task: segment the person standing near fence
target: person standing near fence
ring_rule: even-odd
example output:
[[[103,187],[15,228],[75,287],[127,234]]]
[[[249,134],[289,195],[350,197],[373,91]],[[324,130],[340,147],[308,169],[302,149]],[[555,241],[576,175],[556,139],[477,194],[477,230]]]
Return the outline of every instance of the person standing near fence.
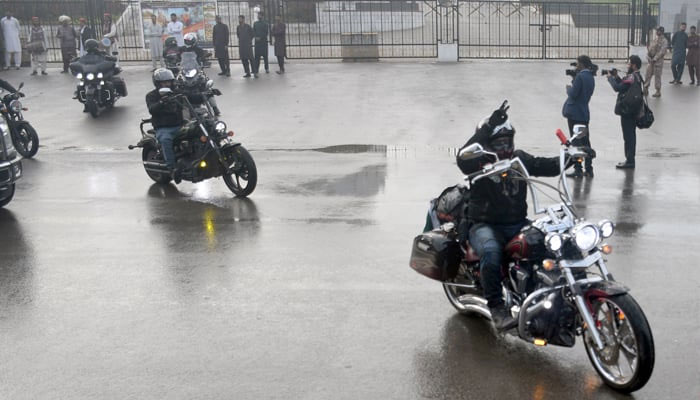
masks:
[[[680,24],[679,32],[674,33],[671,43],[672,47],[672,64],[671,66],[674,80],[668,83],[675,84],[682,84],[681,80],[686,58],[686,53],[688,41],[688,36],[685,31],[687,26],[685,22]]]
[[[215,51],[215,56],[220,64],[221,72],[217,75],[230,77],[230,66],[228,50],[229,40],[229,29],[227,25],[222,22],[221,16],[217,15],[215,19],[216,23],[213,29],[213,43]]]
[[[59,22],[62,25],[58,27],[56,37],[60,39],[60,43],[63,65],[63,69],[61,73],[67,73],[70,62],[76,55],[76,46],[77,34],[71,23],[72,22],[70,17],[64,15],[59,18]]]
[[[259,71],[261,56],[264,60],[265,73],[269,73],[268,54],[268,44],[269,24],[264,19],[264,14],[261,10],[258,14],[258,21],[254,22],[253,29],[255,36],[255,59],[253,68],[254,70],[254,75],[256,78]]]
[[[654,84],[656,91],[651,97],[661,97],[661,78],[663,67],[664,59],[668,46],[668,42],[664,35],[664,27],[661,26],[656,29],[656,36],[647,46],[647,58],[648,64],[645,76],[644,89],[644,94],[648,95],[648,89],[651,83],[652,74],[654,78]]]
[[[90,39],[95,39],[95,34],[93,29],[87,25],[87,20],[82,16],[79,20],[80,26],[78,31],[79,39],[78,38],[79,44],[79,56],[81,57],[86,54],[85,46],[85,42]]]
[[[285,72],[284,60],[286,56],[286,25],[281,21],[281,16],[277,15],[275,18],[275,23],[272,28],[271,34],[274,39],[274,52],[278,63],[279,69],[276,74],[284,74]]]
[[[163,67],[164,65],[162,58],[163,47],[162,38],[164,30],[162,25],[158,24],[157,17],[154,13],[151,16],[151,25],[148,30],[149,45],[151,54],[153,71],[159,67]]]
[[[253,28],[245,22],[245,18],[243,15],[239,15],[239,24],[237,27],[237,36],[239,44],[239,56],[244,68],[245,73],[244,77],[247,78],[251,77],[250,70],[252,64],[254,69],[254,66],[252,43],[254,36]]]
[[[614,91],[618,93],[615,108],[615,114],[620,116],[624,143],[625,161],[617,164],[615,168],[622,169],[635,169],[636,140],[636,120],[639,110],[631,110],[625,109],[623,102],[625,98],[625,93],[635,85],[641,85],[643,81],[639,72],[642,62],[638,56],[632,54],[629,58],[627,75],[622,79],[615,70],[608,76],[608,80]],[[637,87],[640,92],[641,88]]]
[[[102,29],[103,37],[109,39],[110,43],[110,46],[108,50],[108,54],[112,56],[117,57],[117,61],[119,59],[118,54],[119,54],[118,39],[117,29],[116,25],[113,21],[110,13],[104,13],[103,18],[103,25]]]
[[[577,72],[573,80],[572,85],[567,85],[566,89],[567,97],[562,112],[563,116],[567,118],[570,136],[574,136],[574,125],[585,125],[588,129],[590,117],[589,103],[595,88],[595,82],[592,71],[594,66],[590,58],[586,55],[582,55],[577,58],[576,67]],[[584,176],[582,163],[575,163],[573,172],[566,176],[574,178],[581,178]],[[590,132],[584,137],[576,140],[571,145],[591,147]],[[586,156],[585,163],[586,170],[584,175],[591,178],[593,177],[592,159]]]
[[[690,85],[695,84],[700,87],[700,36],[697,34],[695,26],[691,26],[688,41],[688,51],[686,60],[691,81]]]
[[[30,33],[29,43],[27,44],[27,48],[30,52],[31,56],[32,77],[38,74],[37,69],[41,68],[41,75],[47,75],[46,69],[47,55],[47,51],[48,47],[47,40],[43,27],[41,27],[39,18],[35,16],[32,19],[32,25]]]
[[[173,12],[170,16],[172,21],[168,23],[167,28],[167,33],[171,36],[175,37],[176,40],[179,47],[184,46],[184,33],[183,35],[184,26],[182,22],[178,21],[177,15]]]
[[[0,20],[0,24],[4,38],[5,44],[5,70],[9,69],[12,64],[12,60],[16,69],[19,70],[21,65],[21,53],[20,30],[20,25],[18,20],[12,16],[12,12],[9,10],[5,10],[5,16]]]

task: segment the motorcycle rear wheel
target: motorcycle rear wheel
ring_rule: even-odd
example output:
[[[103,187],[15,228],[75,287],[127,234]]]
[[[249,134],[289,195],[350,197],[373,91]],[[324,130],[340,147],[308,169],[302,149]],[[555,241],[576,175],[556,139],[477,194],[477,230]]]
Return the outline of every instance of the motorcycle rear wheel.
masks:
[[[38,135],[34,128],[29,123],[18,125],[17,130],[14,136],[15,142],[15,147],[19,153],[25,158],[32,158],[37,152],[39,148],[39,140]]]
[[[142,155],[142,161],[163,162],[163,158],[159,156],[157,150],[154,148],[149,146],[143,148]],[[145,169],[145,171],[150,178],[155,182],[161,184],[166,184],[170,182],[172,178],[169,174],[161,173],[156,173]]]
[[[234,193],[236,197],[246,197],[253,192],[257,184],[257,171],[255,163],[249,152],[242,146],[237,146],[231,150],[228,156],[231,160],[233,165],[234,171],[230,173],[224,173],[223,178],[225,183],[229,189]]]
[[[588,356],[596,371],[605,383],[617,391],[624,393],[631,393],[643,387],[651,377],[655,359],[653,337],[647,320],[641,308],[629,293],[613,297],[599,297],[591,300],[591,311],[598,330],[605,345],[604,349],[598,350],[594,340],[586,328],[584,332],[584,343]]]
[[[0,195],[4,195],[4,196],[0,201],[0,208],[1,208],[10,203],[14,196],[15,190],[15,185],[14,183],[10,185],[5,189],[1,191],[0,190]]]

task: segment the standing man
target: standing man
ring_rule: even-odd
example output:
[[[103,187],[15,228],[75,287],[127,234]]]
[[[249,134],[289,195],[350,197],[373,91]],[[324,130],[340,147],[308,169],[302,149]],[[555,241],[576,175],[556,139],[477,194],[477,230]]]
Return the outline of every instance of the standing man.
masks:
[[[78,31],[79,43],[79,53],[80,57],[86,54],[85,46],[85,42],[90,39],[95,39],[95,34],[93,29],[87,25],[86,18],[82,17],[79,20],[80,26]]]
[[[573,125],[585,125],[588,129],[590,117],[589,103],[595,88],[595,82],[591,71],[593,64],[590,58],[586,55],[582,55],[577,58],[576,68],[577,72],[572,85],[567,85],[566,91],[568,96],[562,111],[563,116],[567,118],[570,136],[574,136]],[[569,177],[580,178],[584,176],[582,164],[578,163],[574,163],[574,172],[568,174]],[[586,167],[585,175],[589,177],[594,177],[591,157],[586,157],[585,163]],[[590,147],[590,133],[583,138],[577,139],[573,145],[578,146],[586,146]]]
[[[256,78],[259,71],[261,56],[264,60],[265,73],[269,73],[268,54],[268,44],[269,24],[264,19],[264,14],[261,10],[258,14],[258,21],[254,22],[253,28],[255,36],[255,59],[253,68],[254,70],[254,75]]]
[[[60,39],[60,44],[63,63],[63,69],[61,73],[67,73],[71,61],[76,55],[76,47],[77,33],[70,23],[72,22],[70,17],[64,15],[58,18],[61,25],[58,27],[56,37]]]
[[[691,26],[690,30],[690,34],[688,40],[688,44],[687,63],[691,81],[691,85],[695,84],[700,87],[700,36],[696,32],[696,26]]]
[[[162,38],[164,31],[163,27],[158,23],[156,14],[151,14],[151,25],[148,31],[149,45],[151,53],[152,61],[153,71],[160,66],[160,68],[164,66],[162,58],[163,46],[162,42]]]
[[[648,89],[651,83],[652,74],[653,75],[656,92],[651,97],[661,97],[661,78],[663,67],[664,57],[668,47],[668,42],[664,35],[664,27],[661,26],[656,29],[656,37],[647,46],[647,56],[648,64],[645,76],[644,89],[644,94],[648,95]]]
[[[216,18],[216,23],[213,29],[213,43],[215,51],[215,56],[218,60],[221,70],[221,72],[217,75],[230,77],[230,67],[228,50],[229,40],[229,30],[227,25],[222,22],[221,16],[217,15]]]
[[[253,28],[245,22],[245,18],[243,15],[239,15],[239,24],[237,27],[237,34],[239,45],[239,53],[240,59],[244,67],[245,74],[244,77],[247,78],[251,77],[250,71],[251,65],[252,63],[254,68],[253,54],[252,43],[254,35]]]
[[[16,69],[19,70],[21,65],[21,53],[20,30],[20,25],[18,20],[12,16],[12,12],[10,10],[6,10],[5,15],[0,21],[0,25],[2,28],[5,44],[5,70],[9,69],[11,65],[12,60]]]
[[[119,52],[118,44],[118,40],[117,29],[116,24],[113,23],[111,14],[107,13],[104,13],[103,17],[103,37],[110,40],[110,46],[108,52],[110,56],[118,57],[118,50]]]
[[[184,27],[182,22],[178,21],[177,15],[173,12],[170,16],[172,21],[168,23],[167,28],[167,33],[171,36],[175,37],[178,45],[180,47],[184,46],[184,36],[183,31]]]
[[[623,78],[619,77],[617,71],[613,70],[608,78],[609,83],[618,94],[614,113],[620,116],[623,135],[626,161],[616,164],[616,168],[623,169],[635,169],[636,139],[636,117],[640,110],[623,110],[622,103],[624,94],[634,85],[642,85],[642,79],[639,71],[641,67],[641,59],[635,55],[631,55],[629,59],[627,75]]]
[[[32,71],[31,75],[33,76],[37,75],[37,68],[41,68],[41,75],[47,75],[46,69],[47,53],[48,46],[47,43],[47,38],[43,29],[40,24],[40,20],[35,15],[32,19],[32,25],[30,33],[30,38],[27,47],[31,54],[31,63]]]
[[[680,24],[680,30],[674,34],[671,41],[672,49],[672,62],[671,66],[674,79],[668,83],[675,84],[682,84],[681,80],[686,58],[686,53],[688,38],[688,36],[685,31],[687,26],[685,22]]]
[[[274,48],[275,56],[277,59],[279,70],[276,74],[284,74],[285,70],[284,64],[284,60],[286,56],[286,25],[281,21],[281,16],[277,15],[275,18],[275,23],[272,28],[271,34],[274,39]]]

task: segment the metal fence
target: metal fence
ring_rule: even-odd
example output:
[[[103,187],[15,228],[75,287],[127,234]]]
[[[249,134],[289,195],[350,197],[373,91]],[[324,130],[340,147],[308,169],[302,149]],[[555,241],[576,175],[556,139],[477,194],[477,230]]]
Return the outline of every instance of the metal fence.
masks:
[[[622,59],[627,57],[629,43],[645,43],[648,30],[655,26],[658,13],[658,4],[647,5],[645,0],[632,0],[628,3],[596,3],[529,1],[394,0],[368,1],[264,0],[217,0],[217,13],[230,28],[230,56],[238,59],[238,41],[235,33],[239,15],[244,15],[250,24],[254,21],[257,9],[265,11],[269,22],[279,15],[287,26],[287,58],[335,59],[347,57],[390,58],[437,58],[438,43],[458,43],[459,58],[569,59],[584,52],[597,59]],[[0,10],[11,9],[22,25],[22,37],[29,37],[31,16],[39,16],[49,37],[49,61],[59,61],[61,57],[56,31],[60,14],[70,16],[76,24],[79,17],[85,17],[98,34],[102,34],[102,14],[109,11],[114,17],[119,35],[120,59],[127,61],[144,61],[150,59],[150,53],[143,45],[140,0],[0,0]]]

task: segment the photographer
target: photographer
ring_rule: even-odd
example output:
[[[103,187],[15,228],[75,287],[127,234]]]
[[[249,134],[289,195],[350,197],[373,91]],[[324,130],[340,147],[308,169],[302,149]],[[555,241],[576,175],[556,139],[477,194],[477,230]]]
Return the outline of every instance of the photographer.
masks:
[[[573,129],[574,125],[584,125],[588,128],[590,119],[589,102],[596,86],[593,76],[593,71],[595,67],[589,57],[583,54],[577,58],[575,73],[572,85],[567,85],[566,90],[568,96],[563,106],[562,115],[567,118],[570,136],[574,135]],[[583,167],[580,163],[576,163],[574,171],[566,176],[580,178],[584,176]],[[590,133],[581,139],[577,139],[572,144],[576,146],[584,146],[591,147],[590,138]],[[585,175],[593,178],[592,158],[586,158],[586,168]]]
[[[636,135],[636,118],[642,104],[637,105],[636,95],[638,90],[639,99],[641,101],[643,80],[640,73],[642,61],[638,56],[633,55],[629,57],[627,76],[620,78],[616,69],[611,70],[608,77],[608,80],[613,89],[618,93],[615,109],[615,114],[620,115],[623,134],[626,161],[616,164],[616,168],[623,169],[635,169]],[[636,96],[628,96],[633,94]]]

